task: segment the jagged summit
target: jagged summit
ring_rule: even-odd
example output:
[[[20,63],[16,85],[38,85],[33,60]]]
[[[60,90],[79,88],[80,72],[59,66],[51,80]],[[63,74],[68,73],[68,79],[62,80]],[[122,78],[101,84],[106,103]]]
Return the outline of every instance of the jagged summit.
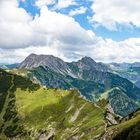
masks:
[[[65,62],[59,58],[52,55],[43,55],[29,54],[31,55],[27,56],[25,60],[20,64],[19,68],[32,68],[40,66],[47,66],[48,64],[51,65],[57,63],[61,63],[61,64]]]
[[[22,69],[22,68],[25,69],[38,68],[36,67],[43,66],[44,68],[48,68],[58,73],[63,73],[61,74],[70,73],[69,67],[67,65],[63,60],[59,58],[52,55],[41,55],[31,54],[20,64],[19,68]]]
[[[39,55],[32,53],[30,55],[25,58],[25,60],[32,59],[45,60],[43,59],[49,58],[54,59],[52,58],[58,59],[56,58],[60,59],[59,58],[52,55],[47,55],[41,54]],[[24,62],[24,61],[23,60],[23,62]]]
[[[91,57],[85,56],[83,57],[78,61],[83,61],[84,62],[89,61],[87,62],[92,62],[96,63]]]
[[[32,53],[27,57],[33,57],[38,55],[34,53]]]
[[[55,65],[56,63],[59,64],[60,67],[66,65],[66,62],[65,62],[61,59],[52,55],[38,55],[33,53],[31,54],[25,58],[25,60],[20,64],[19,68],[32,68],[40,66],[48,66],[49,63],[49,67],[51,65]],[[87,65],[92,65],[97,63],[91,58],[86,56],[82,58],[78,61],[75,63],[83,63]]]
[[[94,66],[98,64],[91,58],[86,56],[82,58],[76,63],[81,63],[88,66]]]
[[[108,67],[104,64],[98,63],[91,58],[91,57],[86,56],[82,58],[78,61],[77,62],[73,62],[73,64],[78,66],[79,70],[80,69],[86,70],[84,69],[88,70],[101,71],[109,71]]]
[[[48,68],[58,73],[60,73],[64,75],[70,75],[75,78],[76,77],[81,78],[81,74],[78,73],[83,71],[84,72],[85,70],[100,71],[108,71],[108,69],[105,65],[98,63],[97,63],[91,58],[86,56],[82,58],[76,62],[73,62],[69,63],[65,62],[61,59],[52,55],[42,55],[30,54],[19,66],[20,69],[29,69],[36,68],[40,66],[43,66],[44,68]],[[76,71],[76,69],[79,69],[79,71]]]

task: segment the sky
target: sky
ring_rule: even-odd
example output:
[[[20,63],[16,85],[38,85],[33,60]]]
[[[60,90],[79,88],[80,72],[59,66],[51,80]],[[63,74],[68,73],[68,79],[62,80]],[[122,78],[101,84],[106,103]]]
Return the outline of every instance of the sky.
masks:
[[[112,62],[126,62],[130,63],[135,62],[140,62],[140,0],[72,0],[0,0],[0,63],[18,63],[25,59],[30,53],[41,54],[50,54],[59,57],[65,61],[75,61],[81,58],[81,57],[88,56],[92,58],[96,61],[99,61],[107,63]]]

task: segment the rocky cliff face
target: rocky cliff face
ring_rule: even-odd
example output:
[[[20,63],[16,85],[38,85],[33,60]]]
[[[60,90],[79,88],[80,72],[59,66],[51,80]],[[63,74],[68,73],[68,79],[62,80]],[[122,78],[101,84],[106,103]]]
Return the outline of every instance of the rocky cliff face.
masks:
[[[55,57],[51,55],[40,55],[33,54],[29,55],[20,65],[19,68],[22,69],[20,68],[25,68],[29,69],[34,68],[41,66],[46,67],[46,66],[50,68],[50,69],[59,73],[64,74],[66,73],[71,74],[70,70],[66,63],[62,60],[59,58]]]

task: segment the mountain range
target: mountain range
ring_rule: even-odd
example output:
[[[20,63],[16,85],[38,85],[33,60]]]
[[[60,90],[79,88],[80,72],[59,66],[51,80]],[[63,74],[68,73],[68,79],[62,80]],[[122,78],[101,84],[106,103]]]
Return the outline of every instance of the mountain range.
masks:
[[[112,72],[117,74],[121,76],[122,77],[126,78],[132,82],[138,87],[140,88],[140,63],[138,62],[136,62],[131,64],[127,63],[118,64],[116,63],[112,63],[108,66],[112,69]]]
[[[30,54],[22,63],[11,65],[14,67],[4,67],[4,69],[0,69],[0,123],[0,139],[41,139],[50,140],[50,139],[83,140],[95,139],[102,140],[123,140],[124,138],[127,140],[135,140],[139,138],[140,115],[139,111],[140,105],[140,90],[135,78],[131,79],[132,72],[139,75],[139,63],[131,64],[119,64],[113,63],[109,64],[99,63],[95,62],[91,57],[84,57],[75,62],[66,62],[59,58],[51,55],[42,55]],[[126,75],[124,74],[130,70],[133,70]]]
[[[131,82],[125,78],[121,77],[117,74],[111,73],[111,69],[105,64],[101,63],[97,63],[92,59],[89,57],[84,57],[78,61],[69,63],[65,62],[59,58],[55,57],[51,55],[41,55],[31,54],[19,65],[19,69],[27,69],[29,70],[27,76],[29,79],[37,81],[42,85],[52,88],[58,88],[67,89],[74,88],[78,89],[85,98],[91,101],[96,101],[100,100],[101,96],[107,92],[111,90],[111,92],[109,92],[109,96],[110,100],[108,98],[108,101],[114,100],[115,101],[110,104],[113,108],[115,113],[123,117],[135,111],[139,108],[140,102],[140,89],[135,85]],[[118,96],[114,96],[114,92],[119,94]],[[113,104],[118,104],[118,108],[117,109],[115,105]]]

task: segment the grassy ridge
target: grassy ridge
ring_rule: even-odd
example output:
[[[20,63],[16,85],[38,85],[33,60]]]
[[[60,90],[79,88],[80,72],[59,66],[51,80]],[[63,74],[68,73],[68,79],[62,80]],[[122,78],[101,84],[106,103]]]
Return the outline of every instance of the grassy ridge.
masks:
[[[131,114],[127,117],[122,119],[119,124],[112,126],[108,127],[106,131],[107,132],[102,135],[102,139],[113,140],[139,140],[140,138],[140,110],[139,110],[136,112]]]
[[[116,126],[115,129],[117,129],[117,132],[113,138],[113,140],[123,140],[121,139],[130,140],[139,140],[140,138],[140,111],[138,111],[131,116],[134,116],[130,119],[131,120],[125,121]]]
[[[41,130],[47,132],[43,135],[47,136],[52,130],[56,131],[51,135],[56,139],[62,139],[67,138],[67,139],[75,136],[80,137],[80,135],[82,139],[90,138],[94,136],[95,135],[101,134],[104,130],[104,112],[98,108],[93,105],[93,104],[82,99],[79,95],[76,90],[67,91],[52,89],[44,89],[42,88],[30,94],[19,89],[16,92],[16,104],[20,119],[21,118],[22,118],[22,122],[25,126],[26,131],[31,131],[32,135],[37,135],[37,133]]]
[[[76,137],[80,139],[89,139],[95,136],[100,137],[101,133],[103,133],[105,129],[104,110],[102,110],[98,107],[91,103],[81,98],[79,93],[75,90],[70,90],[50,89],[42,88],[23,77],[8,73],[0,69],[0,100],[3,101],[3,105],[1,106],[0,121],[0,139],[4,140],[9,138],[28,139],[39,139],[43,137],[44,139],[53,138],[57,140],[66,138],[67,139],[75,138]],[[4,94],[5,98],[2,97]]]

